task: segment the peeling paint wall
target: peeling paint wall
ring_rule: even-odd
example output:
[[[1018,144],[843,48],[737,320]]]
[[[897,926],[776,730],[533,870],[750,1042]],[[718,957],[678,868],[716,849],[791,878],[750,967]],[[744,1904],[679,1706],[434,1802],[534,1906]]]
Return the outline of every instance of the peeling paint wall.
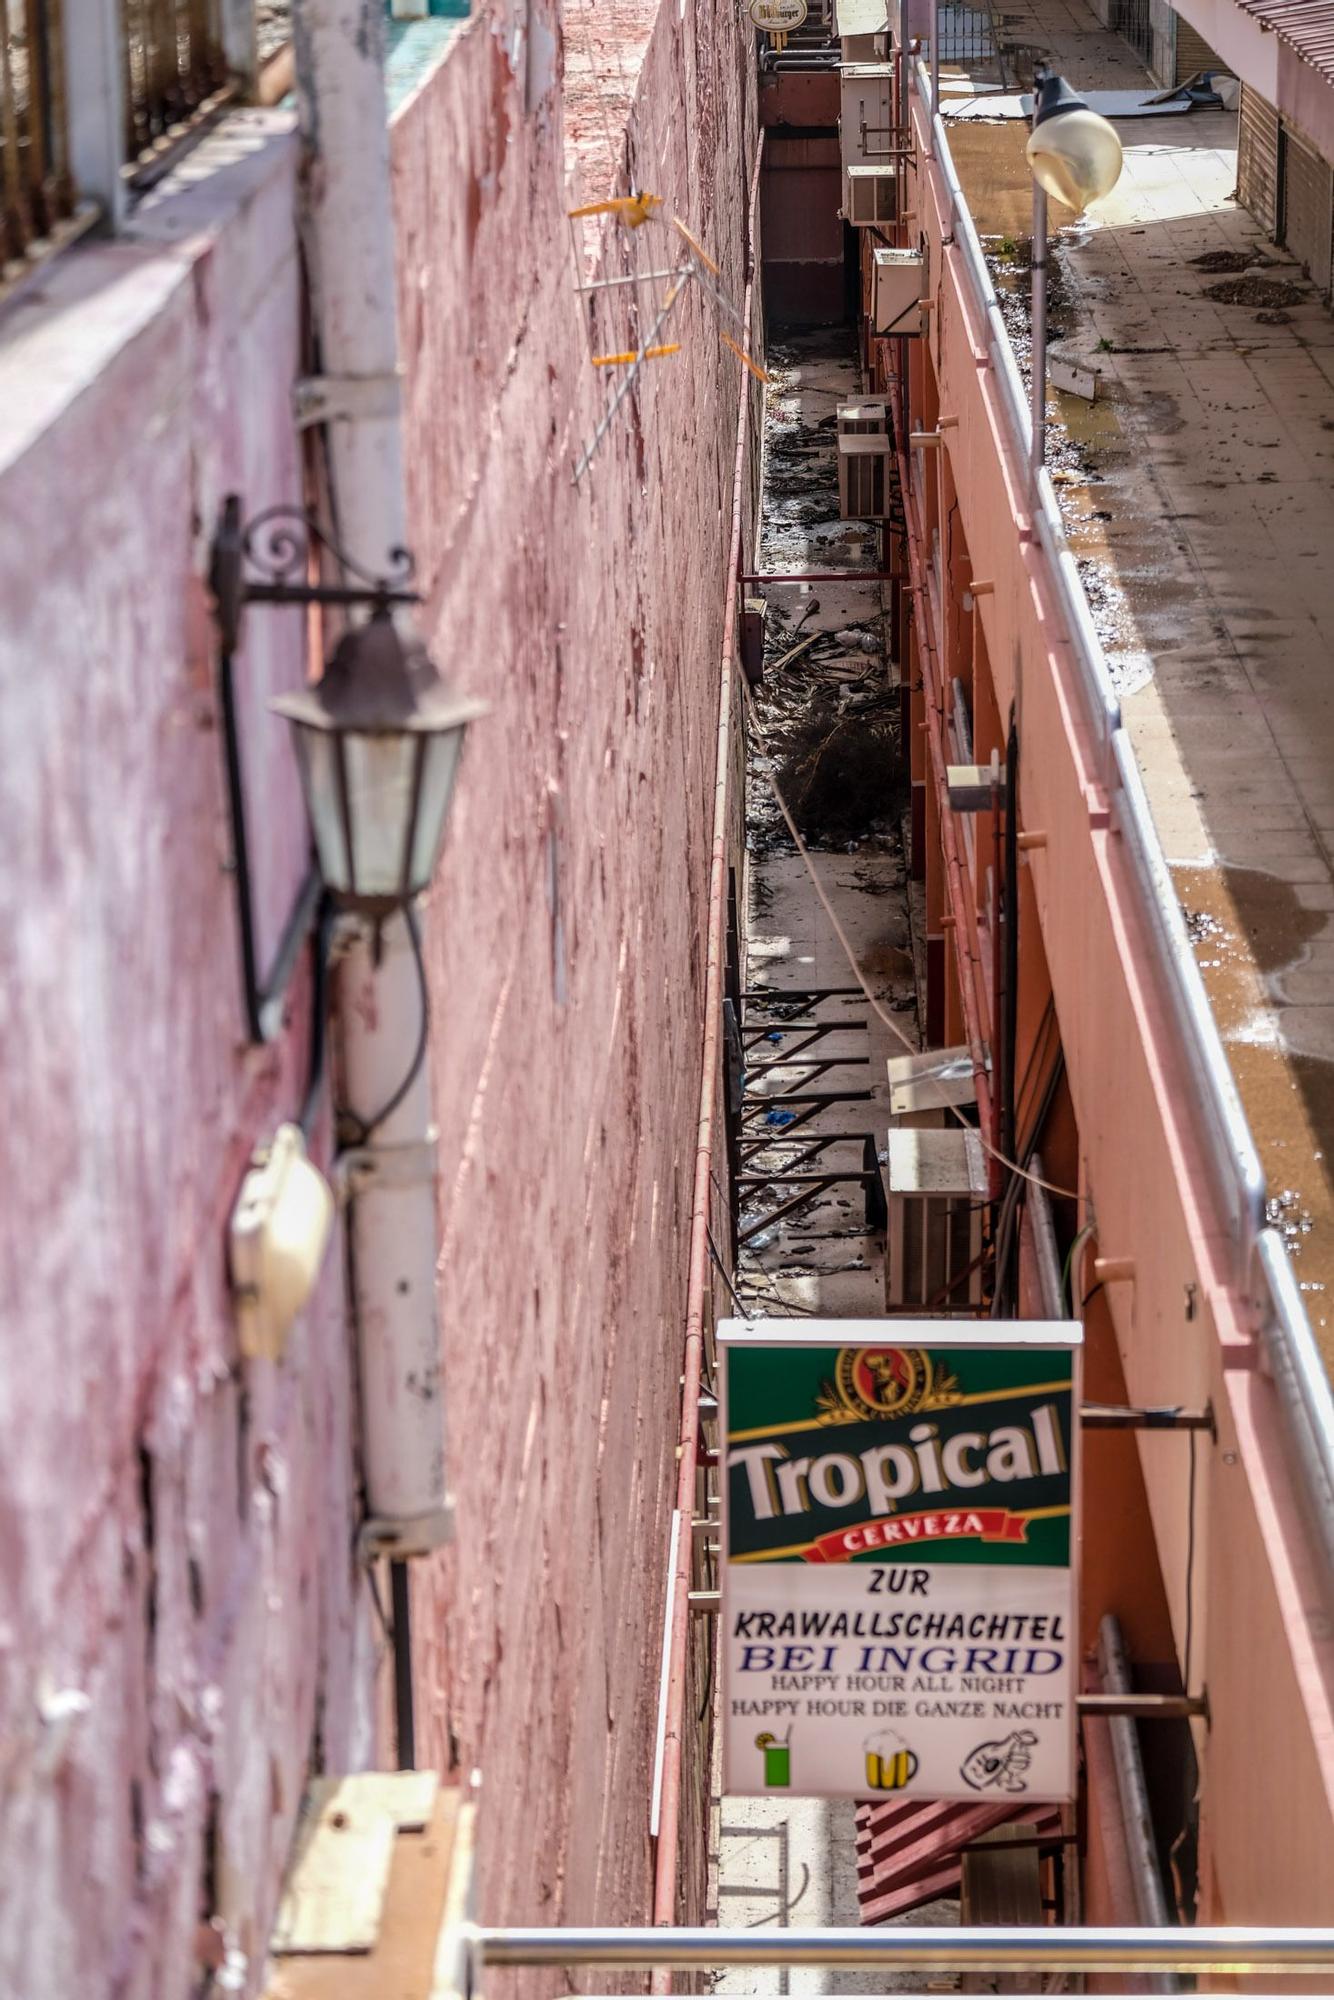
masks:
[[[309,1000],[304,979],[293,990],[291,1030],[268,1052],[247,1051],[210,626],[201,576],[221,494],[236,484],[254,504],[300,493],[287,401],[297,360],[298,300],[291,220],[296,158],[287,118],[250,113],[195,158],[206,182],[142,207],[133,239],[69,257],[0,325],[0,643],[10,750],[0,770],[3,1067],[9,1111],[0,1143],[0,1296],[3,1300],[0,1694],[5,1769],[0,1820],[0,1991],[11,1996],[193,1992],[196,1922],[215,1911],[255,1975],[315,1735],[332,1762],[358,1762],[369,1754],[372,1656],[364,1596],[349,1559],[355,1473],[338,1254],[281,1367],[240,1364],[225,1290],[225,1225],[250,1151],[301,1099]],[[255,844],[260,953],[270,956],[307,846],[286,745],[262,712],[267,693],[300,680],[304,655],[295,614],[255,616],[238,687]]]
[[[738,302],[754,123],[751,42],[723,0],[683,8],[670,0],[656,15],[624,6],[567,12],[562,36],[568,91],[530,98],[493,23],[479,19],[394,129],[412,501],[435,657],[494,707],[471,741],[430,924],[442,1175],[442,1303],[458,1540],[418,1587],[429,1752],[483,1772],[478,1904],[492,1921],[647,1915],[649,1800],[682,1351],[686,1240],[694,1151],[722,603],[741,367],[719,340],[716,310],[691,291],[664,333],[682,352],[647,369],[577,491],[570,475],[612,384],[590,365],[564,208],[632,187],[653,191],[703,239]],[[581,236],[584,278],[671,264],[680,241],[661,225],[627,231]],[[628,345],[662,287],[651,286],[633,324],[623,291],[603,296],[595,325],[600,348]],[[609,171],[608,129],[624,105],[627,179]],[[473,420],[442,428],[432,415],[456,398]]]
[[[300,363],[295,141],[285,112],[230,118],[137,213],[128,237],[75,250],[0,321],[0,641],[12,747],[0,773],[3,1057],[11,1105],[2,1145],[1,1618],[0,1990],[14,1997],[202,1994],[198,1923],[216,1915],[241,1983],[253,1992],[306,1772],[388,1760],[375,1726],[380,1634],[351,1555],[357,1513],[356,1416],[339,1247],[281,1366],[240,1363],[225,1288],[225,1225],[252,1147],[301,1101],[311,1005],[304,967],[274,1047],[245,1047],[229,825],[204,574],[220,498],[235,487],[252,511],[302,492],[288,399]],[[487,1916],[640,1918],[647,1908],[649,1795],[701,1036],[702,948],[722,597],[740,369],[703,298],[689,293],[671,326],[682,352],[646,373],[577,493],[569,473],[611,386],[590,364],[564,212],[571,200],[647,185],[704,238],[737,299],[754,116],[750,37],[726,5],[591,8],[554,22],[534,1],[477,16],[395,117],[393,143],[412,514],[427,637],[446,672],[493,704],[471,741],[429,923],[443,1224],[441,1291],[457,1543],[415,1578],[421,1758],[484,1777],[478,1897]],[[238,674],[262,961],[270,957],[305,859],[306,835],[285,737],[263,703],[305,671],[300,615],[252,611]],[[580,240],[583,274],[671,256],[676,238],[593,228]],[[622,305],[599,312],[598,340],[631,323]]]

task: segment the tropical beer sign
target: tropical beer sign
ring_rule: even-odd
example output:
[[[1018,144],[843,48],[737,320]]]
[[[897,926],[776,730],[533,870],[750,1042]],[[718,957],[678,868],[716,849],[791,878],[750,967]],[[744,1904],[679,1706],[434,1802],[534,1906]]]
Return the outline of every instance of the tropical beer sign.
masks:
[[[1072,1510],[1078,1437],[1080,1326],[1076,1323],[890,1319],[867,1321],[728,1320],[719,1326],[724,1454],[721,1635],[724,1666],[725,1790],[839,1797],[1063,1802],[1075,1798],[1076,1601]]]

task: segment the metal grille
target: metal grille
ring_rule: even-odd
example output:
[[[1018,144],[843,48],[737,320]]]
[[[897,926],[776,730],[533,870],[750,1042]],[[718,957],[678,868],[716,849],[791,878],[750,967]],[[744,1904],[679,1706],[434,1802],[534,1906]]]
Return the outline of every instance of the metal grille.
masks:
[[[996,56],[991,8],[986,5],[952,4],[952,0],[943,0],[938,12],[941,62],[968,70],[977,65],[991,63]]]
[[[0,0],[3,37],[0,48],[0,177],[4,205],[0,211],[0,276],[11,277],[25,262],[31,246],[51,236],[72,207],[67,169],[61,0]]]
[[[1112,0],[1109,25],[1126,39],[1147,64],[1152,65],[1154,50],[1149,0]]]
[[[227,67],[222,51],[219,0],[122,0],[122,13],[126,117],[126,158],[133,164],[175,137],[227,81]]]

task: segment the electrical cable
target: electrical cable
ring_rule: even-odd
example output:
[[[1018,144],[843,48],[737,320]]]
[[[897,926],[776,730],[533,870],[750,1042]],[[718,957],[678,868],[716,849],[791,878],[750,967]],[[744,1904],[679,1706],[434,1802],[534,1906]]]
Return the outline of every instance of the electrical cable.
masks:
[[[1187,1550],[1185,1588],[1185,1622],[1183,1652],[1183,1671],[1184,1693],[1190,1693],[1193,1641],[1193,1597],[1196,1529],[1196,1431],[1188,1432],[1189,1446],[1189,1482]]]
[[[1067,1253],[1062,1273],[1062,1294],[1068,1312],[1073,1312],[1073,1296],[1071,1288],[1071,1278],[1074,1263],[1082,1245],[1095,1233],[1093,1222],[1088,1222],[1076,1234]]]
[[[415,1082],[424,1062],[429,1042],[430,1020],[430,999],[419,926],[411,903],[406,901],[402,907],[418,977],[421,1011],[418,1037],[408,1070],[392,1095],[370,1120],[363,1120],[354,1112],[344,1107],[339,1119],[349,1128],[351,1145],[364,1146],[402,1103]]]
[[[850,968],[875,1015],[909,1054],[921,1053],[872,990],[844,928],[823,885],[785,797],[772,769],[764,774],[799,855]],[[1088,1197],[1044,1179],[1019,1166],[966,1119],[957,1106],[947,1106],[950,1113],[964,1130],[975,1132],[985,1153],[1008,1171],[1058,1197],[1083,1205]],[[742,693],[760,742],[769,755],[764,728],[748,684],[742,676]]]
[[[298,1122],[304,1138],[309,1142],[318,1113],[326,1071],[327,1051],[328,974],[335,914],[332,901],[326,893],[321,900],[316,928],[312,986],[312,1017],[307,1087]]]
[[[706,1222],[706,1235],[708,1248],[711,1259],[728,1292],[742,1317],[748,1319],[752,1316],[740,1296],[719,1254],[711,1229]]]

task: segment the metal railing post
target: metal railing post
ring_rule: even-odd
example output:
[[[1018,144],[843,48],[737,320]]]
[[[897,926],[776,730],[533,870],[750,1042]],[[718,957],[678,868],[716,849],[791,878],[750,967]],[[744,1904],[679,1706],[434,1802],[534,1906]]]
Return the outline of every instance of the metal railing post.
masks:
[[[120,0],[64,0],[63,29],[69,165],[72,182],[79,196],[97,202],[110,229],[118,228],[124,216],[127,192],[122,170],[125,157],[125,99]]]

